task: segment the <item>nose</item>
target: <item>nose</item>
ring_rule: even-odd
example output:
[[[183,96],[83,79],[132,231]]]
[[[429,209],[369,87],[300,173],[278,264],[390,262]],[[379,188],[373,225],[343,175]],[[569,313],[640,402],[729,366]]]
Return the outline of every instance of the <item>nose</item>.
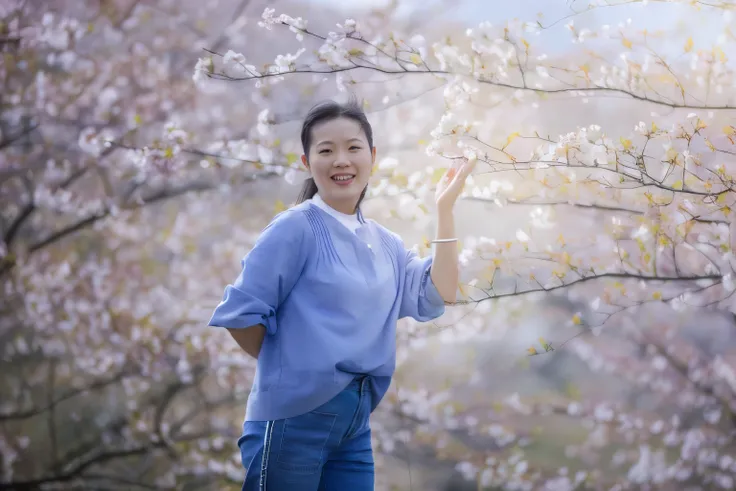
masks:
[[[350,161],[346,153],[344,152],[337,152],[335,160],[333,164],[336,167],[346,167],[350,165]]]

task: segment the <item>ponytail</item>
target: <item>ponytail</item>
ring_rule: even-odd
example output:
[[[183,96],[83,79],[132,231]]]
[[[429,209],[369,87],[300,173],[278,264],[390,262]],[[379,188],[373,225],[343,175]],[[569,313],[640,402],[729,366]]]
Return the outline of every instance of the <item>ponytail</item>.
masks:
[[[356,209],[355,207],[356,213],[359,208],[361,203],[365,197],[366,193],[367,193],[368,185],[366,185],[366,186],[363,190],[356,204]]]
[[[296,200],[295,204],[300,204],[314,197],[317,193],[318,189],[314,180],[311,176],[305,180],[301,190]]]

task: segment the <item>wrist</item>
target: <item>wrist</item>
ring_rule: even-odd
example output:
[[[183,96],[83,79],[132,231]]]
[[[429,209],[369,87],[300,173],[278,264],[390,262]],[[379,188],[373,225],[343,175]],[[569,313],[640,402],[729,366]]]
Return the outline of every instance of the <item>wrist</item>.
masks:
[[[454,217],[453,206],[441,205],[438,204],[436,207],[436,211],[438,218],[443,219],[450,219]]]
[[[453,211],[452,208],[446,209],[439,209],[438,207],[436,219],[436,228],[435,239],[446,239],[455,238],[455,231]]]

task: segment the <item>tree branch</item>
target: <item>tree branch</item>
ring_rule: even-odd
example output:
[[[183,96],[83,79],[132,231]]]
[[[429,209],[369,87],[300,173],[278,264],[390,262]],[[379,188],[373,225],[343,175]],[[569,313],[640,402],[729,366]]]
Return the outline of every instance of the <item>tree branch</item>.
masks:
[[[89,473],[85,475],[86,486],[91,486],[93,482],[98,481],[121,485],[121,489],[128,491],[132,489],[143,489],[156,491],[161,489],[159,487],[152,485],[148,485],[143,482],[126,477],[101,473]]]
[[[175,188],[158,190],[146,197],[140,202],[134,204],[122,209],[129,210],[136,209],[193,192],[199,192],[211,190],[218,187],[220,183],[212,182],[194,182],[189,184]],[[87,228],[98,221],[110,216],[112,210],[108,208],[101,213],[88,217],[77,222],[62,228],[52,233],[44,239],[34,243],[29,248],[30,253],[36,252],[74,233]],[[273,172],[266,172],[253,176],[250,178],[268,178],[278,175]]]
[[[582,276],[578,279],[552,287],[543,287],[535,288],[507,293],[489,295],[484,298],[472,300],[454,302],[453,305],[464,305],[482,302],[483,301],[512,297],[516,297],[536,293],[547,293],[562,289],[571,287],[575,285],[606,278],[611,279],[628,279],[644,281],[677,282],[691,282],[705,280],[710,280],[718,283],[722,282],[722,276],[716,274],[696,276],[656,276],[628,273],[602,273],[588,276]]]
[[[110,379],[97,381],[85,387],[72,390],[66,394],[53,400],[42,406],[26,410],[0,413],[0,422],[6,422],[27,419],[36,416],[52,409],[59,404],[86,392],[93,390],[101,389],[119,382],[125,378],[133,375],[132,373],[124,371],[119,373]]]
[[[503,205],[540,206],[564,206],[585,209],[591,209],[606,212],[620,212],[640,216],[645,215],[645,211],[629,208],[606,205],[592,203],[588,204],[562,201],[533,201],[511,200],[506,200]],[[726,220],[710,219],[704,218],[697,216],[692,216],[691,221],[704,224],[726,224],[731,223]],[[470,196],[461,198],[466,201],[472,201],[492,204],[495,203],[493,199]]]
[[[234,22],[244,13],[251,1],[252,0],[241,0],[240,4],[234,10],[230,17]],[[215,50],[219,50],[223,43],[227,41],[228,37],[226,33],[228,29],[224,28],[214,43],[213,46]]]
[[[0,150],[11,145],[16,141],[20,139],[34,131],[39,128],[40,125],[38,123],[33,125],[25,127],[24,129],[17,134],[9,136],[0,141]]]
[[[480,77],[474,77],[469,74],[437,69],[426,68],[426,63],[415,70],[394,69],[381,67],[377,65],[362,65],[351,61],[352,65],[343,67],[331,67],[324,69],[316,69],[305,67],[297,68],[287,71],[278,70],[257,75],[250,75],[242,77],[233,77],[221,72],[210,73],[205,71],[207,77],[218,80],[238,81],[261,80],[295,74],[333,74],[353,71],[362,69],[386,74],[399,75],[408,75],[462,76],[468,77],[479,83],[513,91],[522,91],[547,94],[582,93],[593,94],[597,93],[608,94],[620,94],[639,101],[675,109],[706,110],[736,110],[736,106],[726,105],[679,104],[661,99],[657,99],[638,94],[626,89],[602,86],[551,88],[545,89],[528,87],[521,85],[496,81]],[[278,22],[282,25],[300,32],[323,41],[325,37],[305,29],[299,29],[282,22]],[[347,38],[367,44],[385,55],[393,61],[397,61],[395,57],[389,56],[378,47],[359,37],[348,35]],[[221,54],[213,50],[205,50],[220,57]]]
[[[152,442],[148,445],[134,447],[129,449],[103,452],[91,457],[80,463],[69,471],[56,476],[25,481],[19,481],[7,483],[0,483],[0,490],[27,491],[34,491],[45,485],[64,483],[82,477],[83,472],[91,466],[103,464],[112,460],[144,455],[159,449],[164,445],[162,442]]]
[[[21,211],[5,233],[4,240],[7,248],[10,249],[11,245],[22,226],[37,209],[36,205],[33,201],[33,192],[30,183],[27,183],[28,191],[31,196],[31,200]],[[58,189],[65,189],[67,188],[86,173],[89,168],[87,167],[83,167],[69,176],[66,180],[59,184]]]

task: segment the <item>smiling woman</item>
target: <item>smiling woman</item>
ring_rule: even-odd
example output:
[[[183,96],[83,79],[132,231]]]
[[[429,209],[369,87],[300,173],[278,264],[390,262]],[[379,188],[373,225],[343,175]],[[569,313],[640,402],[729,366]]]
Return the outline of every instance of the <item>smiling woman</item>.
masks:
[[[237,280],[226,288],[224,298],[213,314],[210,325],[227,328],[237,343],[259,361],[239,444],[246,475],[243,490],[260,491],[374,490],[374,464],[371,444],[370,415],[388,390],[395,367],[396,351],[395,331],[397,320],[407,316],[423,322],[442,316],[446,303],[455,301],[458,278],[457,249],[454,236],[453,206],[475,162],[467,162],[440,181],[436,196],[438,229],[434,256],[421,258],[406,248],[399,236],[363,216],[359,206],[365,194],[376,155],[371,126],[359,105],[354,101],[345,105],[329,102],[314,107],[304,121],[301,135],[304,151],[302,162],[310,174],[295,206],[275,217],[243,260],[242,271]]]

